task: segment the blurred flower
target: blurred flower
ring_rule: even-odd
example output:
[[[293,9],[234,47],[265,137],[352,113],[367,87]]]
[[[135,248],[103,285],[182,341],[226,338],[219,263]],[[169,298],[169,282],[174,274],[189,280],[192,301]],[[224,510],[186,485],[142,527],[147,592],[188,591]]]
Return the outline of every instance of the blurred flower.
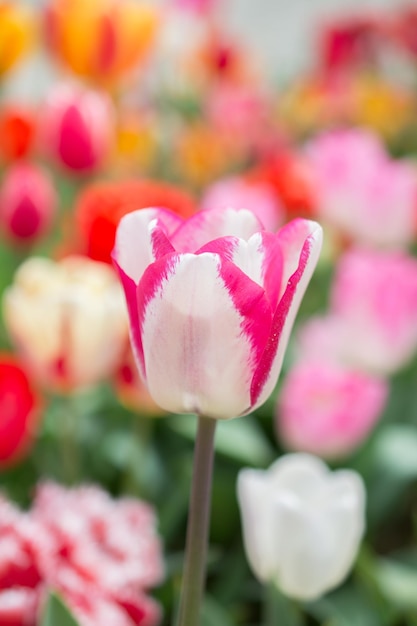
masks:
[[[417,191],[417,170],[410,164],[389,159],[377,137],[365,131],[355,129],[328,132],[311,141],[307,149],[307,154],[313,177],[318,216],[355,241],[381,247],[403,247],[411,243],[413,236],[413,226],[415,218]]]
[[[287,447],[296,450],[308,452],[327,458],[337,458],[351,453],[364,441],[381,415],[388,396],[388,386],[385,380],[329,362],[316,360],[296,363],[285,378],[278,401],[276,420],[279,436]]]
[[[119,80],[129,72],[142,65],[154,41],[158,23],[157,11],[148,4],[131,0],[50,0],[45,15],[46,36],[51,49],[60,61],[70,68],[76,74],[87,77],[103,84]]]
[[[46,531],[34,520],[27,514],[21,512],[0,496],[0,623],[13,626],[36,626],[38,622],[38,614],[41,601],[43,575],[43,570],[50,566],[51,540]]]
[[[387,141],[398,139],[403,134],[407,132],[407,128],[415,122],[415,100],[413,91],[380,76],[367,74],[357,74],[353,76],[350,83],[351,99],[351,120],[353,124],[367,127],[380,135]]]
[[[110,151],[114,138],[114,111],[110,100],[105,93],[90,90],[79,86],[67,84],[60,84],[51,91],[45,104],[41,134],[41,139],[45,147],[45,151],[62,166],[77,173],[89,173],[102,166]]]
[[[238,146],[226,135],[219,134],[215,128],[200,122],[194,122],[187,125],[179,135],[175,147],[176,156],[174,167],[178,175],[194,186],[203,187],[225,173],[233,169],[233,164],[237,164],[241,155]]]
[[[344,71],[354,71],[363,68],[368,68],[375,64],[377,54],[379,34],[380,34],[379,21],[375,16],[364,14],[359,14],[336,20],[332,23],[325,24],[322,30],[320,44],[322,69],[327,72]]]
[[[410,55],[414,61],[417,57],[417,39],[416,35],[417,25],[417,8],[410,3],[398,10],[396,15],[391,17],[391,23],[387,23],[386,28],[386,34],[390,35],[392,40]]]
[[[127,498],[114,501],[102,490],[93,486],[86,486],[71,490],[52,483],[46,483],[38,487],[32,513],[34,518],[48,533],[58,545],[55,565],[63,574],[67,568],[76,576],[80,576],[81,582],[94,584],[107,593],[115,596],[124,592],[133,592],[156,585],[163,579],[164,569],[161,557],[161,547],[155,528],[156,521],[154,513],[150,506],[142,502]]]
[[[111,262],[111,252],[114,245],[117,226],[120,220],[125,214],[141,208],[156,207],[164,207],[185,218],[194,214],[197,208],[192,197],[185,191],[180,188],[165,182],[144,179],[118,182],[99,182],[89,186],[81,193],[77,201],[75,211],[75,218],[78,235],[81,241],[82,252],[87,254],[93,259],[109,263]]]
[[[0,466],[12,464],[18,461],[26,452],[32,442],[36,430],[39,403],[27,376],[17,360],[10,354],[0,353]]]
[[[15,164],[7,170],[0,189],[0,223],[1,229],[10,240],[19,244],[31,244],[47,233],[51,227],[57,208],[57,197],[53,183],[47,171],[31,164]]]
[[[35,27],[34,18],[30,9],[21,2],[2,0],[0,4],[0,78],[7,72],[12,69],[19,60],[29,51],[35,35]]]
[[[11,106],[10,105],[1,109],[0,116],[0,154],[6,161],[12,161],[26,157],[32,149],[36,132],[37,121],[33,112],[19,105]]]
[[[318,258],[321,244],[321,229],[316,223],[296,219],[275,234],[260,230],[259,222],[251,212],[220,209],[201,212],[185,222],[172,213],[162,210],[150,209],[131,213],[122,219],[118,229],[113,257],[125,290],[130,319],[131,338],[138,367],[152,397],[162,408],[174,412],[193,412],[217,419],[226,419],[250,412],[265,401],[275,386],[294,319]]]
[[[392,373],[405,365],[413,356],[417,349],[417,259],[402,253],[387,253],[352,249],[340,259],[334,278],[331,296],[331,312],[335,317],[339,326],[339,341],[346,361],[371,372]]]
[[[148,115],[143,113],[142,114],[124,113],[119,111],[119,119],[116,131],[116,147],[114,151],[112,162],[113,168],[120,170],[123,174],[149,170],[154,163],[157,156],[158,145],[157,130],[157,121],[152,114]]]
[[[340,584],[347,575],[355,559],[364,530],[365,489],[361,477],[354,471],[344,470],[330,472],[324,463],[314,456],[300,453],[286,455],[274,463],[267,471],[246,469],[240,471],[238,479],[238,496],[242,519],[244,540],[247,557],[256,576],[263,582],[273,582],[287,595],[302,600],[313,600]]]
[[[242,177],[235,176],[218,180],[206,189],[201,202],[201,208],[204,210],[227,208],[247,209],[254,213],[266,230],[275,231],[284,221],[283,210],[272,189],[268,184],[260,182],[251,182]]]
[[[177,9],[189,11],[204,15],[205,16],[211,13],[217,4],[217,0],[170,0],[170,4],[171,4]]]
[[[304,156],[295,152],[283,151],[268,156],[259,162],[253,169],[248,172],[247,177],[250,181],[263,182],[273,189],[279,202],[282,203],[289,217],[306,216],[311,216],[314,210],[314,199],[312,179],[309,165]]]
[[[111,375],[119,364],[127,338],[127,323],[122,294],[112,269],[108,266],[83,257],[68,257],[57,263],[45,258],[32,257],[23,263],[16,273],[14,284],[5,291],[3,302],[5,324],[12,338],[34,377],[47,387],[63,391],[94,384]]]
[[[258,86],[249,84],[240,85],[226,82],[215,86],[205,97],[205,110],[208,123],[216,129],[219,134],[226,135],[239,146],[239,150],[243,155],[246,150],[249,156],[266,141],[265,135],[270,136],[271,130],[268,126],[269,103],[267,98],[267,94],[262,92]]]
[[[81,626],[95,626],[100,623],[111,623],[120,626],[155,626],[159,620],[159,607],[144,592],[161,581],[163,574],[160,542],[155,529],[155,515],[150,506],[138,500],[126,499],[115,501],[99,488],[91,486],[68,490],[50,482],[38,487],[32,509],[27,513],[22,513],[0,498],[0,623],[15,626],[35,626],[48,589],[59,591],[74,613]]]

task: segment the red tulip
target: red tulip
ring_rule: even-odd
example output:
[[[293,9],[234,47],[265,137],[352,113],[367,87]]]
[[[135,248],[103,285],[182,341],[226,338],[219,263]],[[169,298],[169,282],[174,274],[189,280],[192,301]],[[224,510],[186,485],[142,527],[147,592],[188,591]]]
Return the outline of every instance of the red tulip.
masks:
[[[25,373],[15,359],[11,355],[3,354],[0,357],[0,466],[5,466],[17,462],[29,448],[34,436],[37,420],[37,398]]]

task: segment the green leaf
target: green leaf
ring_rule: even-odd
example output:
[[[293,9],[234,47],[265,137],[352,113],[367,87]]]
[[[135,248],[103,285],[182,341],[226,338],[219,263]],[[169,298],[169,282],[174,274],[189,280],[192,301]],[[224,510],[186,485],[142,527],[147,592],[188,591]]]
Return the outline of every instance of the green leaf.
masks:
[[[213,597],[206,595],[203,603],[202,612],[202,618],[201,622],[202,626],[234,626],[234,622],[232,622],[228,613]]]
[[[252,416],[246,416],[235,419],[224,421],[219,421],[216,432],[215,447],[216,451],[241,463],[248,464],[257,467],[263,467],[269,465],[277,455],[267,438]],[[192,416],[179,415],[170,419],[169,426],[178,433],[190,439],[195,439],[197,419]]]
[[[393,605],[404,611],[407,610],[417,611],[417,568],[413,566],[389,559],[379,559],[376,571],[376,579],[379,585],[381,591]]]
[[[61,597],[55,592],[50,592],[49,596],[46,603],[42,620],[40,626],[79,626],[78,623]]]
[[[382,430],[375,443],[374,453],[376,462],[383,467],[386,472],[403,480],[411,480],[417,477],[417,427],[411,424],[395,424],[397,425],[387,426]]]

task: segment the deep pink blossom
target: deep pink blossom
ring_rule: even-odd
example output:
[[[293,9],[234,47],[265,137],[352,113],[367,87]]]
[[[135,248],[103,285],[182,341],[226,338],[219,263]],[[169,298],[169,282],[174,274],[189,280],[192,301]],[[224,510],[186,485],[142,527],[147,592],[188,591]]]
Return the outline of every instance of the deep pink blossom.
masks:
[[[47,172],[41,168],[27,164],[16,164],[8,169],[4,177],[0,191],[0,223],[2,231],[12,242],[20,244],[28,244],[33,243],[43,235],[47,233],[51,226],[57,207],[57,195],[51,178]]]
[[[109,97],[101,92],[70,84],[60,84],[52,90],[45,104],[41,138],[45,151],[63,167],[76,173],[89,173],[98,169],[103,163],[107,156],[112,145],[114,132],[114,111]]]
[[[254,215],[250,211],[218,210],[203,211],[186,221],[171,213],[160,209],[145,209],[125,216],[120,222],[113,256],[125,291],[130,319],[131,338],[138,367],[154,400],[163,408],[175,412],[197,412],[220,420],[248,413],[263,403],[275,387],[296,313],[318,258],[321,242],[321,229],[315,222],[299,219],[288,224],[275,234],[262,230]]]
[[[286,377],[279,397],[276,415],[277,431],[284,444],[294,450],[308,452],[327,458],[336,458],[352,452],[366,439],[382,412],[388,395],[388,383],[383,379],[323,360],[307,360],[295,364]]]

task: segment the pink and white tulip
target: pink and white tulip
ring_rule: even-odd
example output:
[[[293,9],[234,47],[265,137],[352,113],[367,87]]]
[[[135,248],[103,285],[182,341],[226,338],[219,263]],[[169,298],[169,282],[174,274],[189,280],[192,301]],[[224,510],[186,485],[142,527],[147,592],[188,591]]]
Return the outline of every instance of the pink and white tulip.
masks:
[[[390,159],[378,138],[371,133],[363,130],[351,129],[328,132],[314,139],[307,148],[307,154],[312,173],[318,214],[321,220],[340,231],[344,235],[358,243],[380,248],[404,248],[414,240],[417,190],[417,169],[409,163]]]
[[[46,102],[42,127],[41,137],[47,153],[66,169],[80,174],[89,173],[96,170],[101,166],[108,155],[114,139],[114,112],[112,104],[108,96],[104,93],[87,89],[77,85],[63,84],[56,87],[50,94]]]
[[[163,209],[146,209],[128,214],[120,221],[113,257],[125,291],[130,319],[131,338],[138,367],[154,401],[167,411],[194,413],[218,419],[225,419],[249,413],[263,403],[274,389],[281,367],[290,332],[301,300],[313,272],[321,248],[321,227],[314,222],[298,219],[290,223],[275,234],[263,231],[254,215],[249,211],[219,210],[204,211],[186,221]]]
[[[383,411],[388,395],[389,387],[384,379],[328,362],[316,361],[307,361],[296,364],[286,376],[278,401],[276,416],[277,431],[284,444],[291,449],[315,454],[325,458],[337,458],[351,453],[367,438]]]

